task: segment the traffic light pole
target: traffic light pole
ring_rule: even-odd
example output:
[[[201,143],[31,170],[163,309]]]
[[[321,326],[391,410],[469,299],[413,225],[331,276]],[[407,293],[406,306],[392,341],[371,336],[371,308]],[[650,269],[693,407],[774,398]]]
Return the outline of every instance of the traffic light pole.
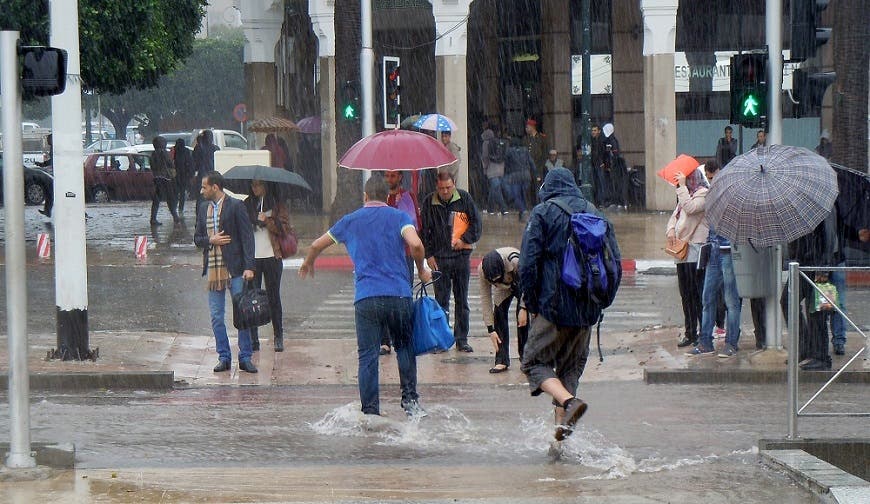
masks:
[[[769,129],[767,139],[767,145],[782,145],[782,74],[783,70],[782,51],[782,0],[766,0],[766,41],[768,49],[768,97],[767,118]],[[766,349],[782,350],[781,324],[779,314],[779,297],[782,290],[782,245],[776,245],[771,259],[773,263],[769,269],[771,273],[772,290],[765,298],[765,318],[766,326],[765,345]]]
[[[3,171],[3,186],[5,198],[5,270],[9,374],[8,391],[10,444],[6,464],[7,468],[31,468],[35,466],[35,461],[31,454],[29,399],[29,379],[27,357],[27,298],[24,223],[23,170],[12,168],[20,166],[22,157],[21,122],[22,99],[20,89],[18,58],[18,47],[19,31],[1,31],[0,36],[0,87],[2,91],[2,129],[4,144],[3,160],[7,169]]]
[[[766,41],[768,49],[768,101],[768,145],[782,144],[782,70],[783,66],[782,53],[782,0],[766,0]]]
[[[362,100],[361,107],[362,132],[363,138],[375,134],[374,115],[373,105],[374,101],[373,77],[374,65],[373,38],[372,30],[372,0],[361,0],[361,38],[360,71],[361,95]],[[363,174],[363,185],[367,181],[371,174],[367,169]]]
[[[590,197],[594,202],[594,197],[592,193],[592,172],[593,168],[591,162],[591,54],[591,0],[582,0],[582,77],[582,92],[581,99],[582,113],[581,117],[582,137],[581,149],[582,153],[581,163],[579,176],[581,180],[581,186],[588,187],[588,193],[584,193],[584,197]]]

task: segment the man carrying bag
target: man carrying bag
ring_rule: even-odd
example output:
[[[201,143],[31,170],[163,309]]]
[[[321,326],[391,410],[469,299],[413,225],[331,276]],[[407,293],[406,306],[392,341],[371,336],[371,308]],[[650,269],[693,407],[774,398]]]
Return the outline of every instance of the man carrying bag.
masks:
[[[416,357],[411,343],[412,325],[412,297],[409,273],[405,260],[406,245],[416,264],[420,279],[423,283],[431,281],[431,272],[424,267],[424,247],[408,214],[387,205],[388,187],[381,176],[373,175],[365,184],[365,206],[343,217],[327,232],[313,242],[299,270],[299,277],[314,276],[314,261],[322,251],[336,243],[344,243],[353,262],[355,273],[355,298],[354,305],[359,359],[358,380],[362,413],[380,416],[378,372],[378,359],[382,334],[387,330],[392,335],[398,362],[402,398],[401,405],[409,417],[419,417],[427,415],[419,404],[416,386]]]

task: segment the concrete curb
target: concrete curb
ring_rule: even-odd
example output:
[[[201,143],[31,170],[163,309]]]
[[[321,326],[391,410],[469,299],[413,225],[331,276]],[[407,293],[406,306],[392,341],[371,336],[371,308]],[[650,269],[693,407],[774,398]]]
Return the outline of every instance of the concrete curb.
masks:
[[[70,371],[68,372],[35,372],[30,374],[30,389],[34,390],[58,392],[73,392],[90,390],[109,389],[116,390],[120,389],[133,390],[169,390],[173,388],[174,380],[174,371],[135,372],[113,371],[98,372],[82,372]],[[0,389],[8,389],[8,372],[0,376]]]
[[[53,469],[74,469],[75,465],[75,446],[72,444],[54,444],[31,442],[31,450],[38,466],[49,467]],[[10,448],[9,443],[0,443],[0,451],[3,455],[4,462]]]
[[[644,382],[648,384],[713,384],[736,383],[773,384],[779,383],[786,384],[787,376],[785,369],[734,369],[722,370],[700,369],[644,369]],[[870,372],[864,371],[845,371],[837,380],[841,383],[847,383],[870,384]],[[834,375],[833,371],[819,372],[801,372],[799,381],[807,383],[824,383]]]
[[[866,503],[870,498],[870,483],[800,449],[760,449],[759,455],[763,462],[770,467],[784,471],[797,483],[817,495],[821,502],[852,504]]]

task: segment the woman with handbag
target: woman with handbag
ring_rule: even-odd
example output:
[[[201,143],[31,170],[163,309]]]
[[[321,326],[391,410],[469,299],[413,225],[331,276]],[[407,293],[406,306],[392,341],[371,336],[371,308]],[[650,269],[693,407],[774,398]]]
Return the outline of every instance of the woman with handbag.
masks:
[[[698,263],[701,247],[706,241],[709,230],[705,220],[705,199],[709,188],[709,184],[704,174],[704,164],[687,176],[680,172],[675,176],[677,204],[668,222],[666,230],[667,243],[666,252],[674,257],[676,261],[678,282],[684,316],[685,331],[677,346],[684,347],[697,342],[702,312],[702,295],[705,269],[699,267]]]
[[[295,239],[290,223],[289,211],[283,203],[274,184],[270,184],[253,179],[248,197],[244,203],[254,228],[255,256],[256,267],[253,282],[258,289],[265,281],[265,289],[267,293],[274,336],[274,351],[283,352],[282,306],[280,296],[280,286],[283,270],[283,258],[296,252],[287,250],[281,243],[291,237]],[[251,331],[252,349],[256,351],[260,348],[257,328],[253,327]]]

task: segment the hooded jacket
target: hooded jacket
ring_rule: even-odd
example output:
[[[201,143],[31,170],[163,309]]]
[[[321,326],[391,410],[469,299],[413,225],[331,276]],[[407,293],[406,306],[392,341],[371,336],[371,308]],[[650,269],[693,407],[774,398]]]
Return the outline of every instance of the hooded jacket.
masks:
[[[482,142],[481,157],[485,175],[488,178],[495,178],[504,176],[505,172],[505,161],[495,162],[490,159],[491,153],[496,147],[496,138],[494,132],[490,129],[485,129],[481,135]]]
[[[561,268],[564,250],[568,241],[570,216],[551,201],[558,197],[575,213],[588,212],[600,215],[595,207],[584,199],[570,171],[564,168],[556,168],[548,173],[539,194],[541,201],[532,211],[523,236],[521,257],[519,267],[520,287],[528,312],[540,315],[557,326],[568,327],[588,327],[596,322],[600,313],[596,307],[577,297],[573,290],[561,281]]]

